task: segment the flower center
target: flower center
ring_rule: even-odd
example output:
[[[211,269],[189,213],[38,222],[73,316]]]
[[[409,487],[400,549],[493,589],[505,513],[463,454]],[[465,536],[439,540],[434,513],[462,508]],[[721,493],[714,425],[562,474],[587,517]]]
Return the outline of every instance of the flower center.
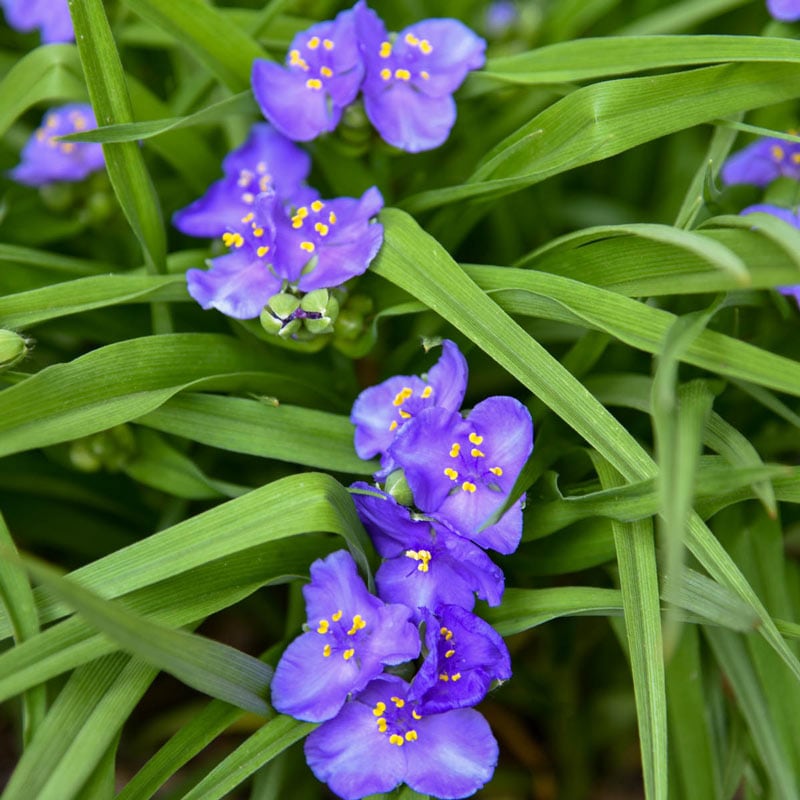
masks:
[[[456,654],[456,646],[453,631],[445,626],[440,627],[440,641],[438,645],[439,663],[442,668],[438,676],[440,681],[445,682],[456,682],[461,679],[462,675],[457,669],[455,662],[450,661]],[[444,658],[442,662],[442,654]]]
[[[308,39],[301,49],[296,48],[289,51],[288,58],[288,66],[302,71],[308,74],[305,84],[306,88],[312,91],[319,91],[323,89],[325,80],[333,77],[334,71],[330,63],[329,53],[335,48],[335,42],[328,38],[321,38],[315,35]]]
[[[417,77],[425,81],[430,80],[430,73],[424,69],[416,69],[419,61],[433,52],[433,47],[428,40],[419,38],[409,32],[404,36],[402,41],[407,47],[401,52],[395,55],[391,62],[387,61],[387,65],[380,70],[380,76],[385,82],[393,79],[404,82],[408,82]],[[384,40],[379,47],[378,54],[381,59],[390,59],[393,54],[393,45],[392,41]],[[388,64],[394,64],[393,70]]]
[[[486,454],[482,448],[484,437],[472,431],[465,442],[453,442],[448,453],[449,457],[452,461],[443,469],[443,473],[452,483],[460,483],[460,490],[473,494],[481,487],[494,491],[501,491],[494,479],[503,475],[504,471],[501,466],[495,465],[490,467],[486,465]]]
[[[310,205],[297,208],[291,219],[292,227],[297,230],[302,229],[308,236],[299,243],[299,248],[309,254],[314,253],[318,245],[331,233],[331,229],[337,224],[337,216],[333,210],[325,211],[326,205],[323,201],[315,200]]]
[[[268,191],[272,184],[272,177],[268,170],[266,162],[260,160],[254,170],[246,168],[240,169],[237,181],[237,186],[243,190],[241,197],[242,202],[248,205],[252,205],[257,194]]]
[[[429,570],[429,562],[431,561],[432,555],[430,551],[422,549],[417,551],[409,549],[405,551],[405,556],[418,562],[417,570],[426,574]]]
[[[389,430],[393,432],[402,424],[414,415],[402,406],[408,401],[414,397],[414,392],[412,388],[405,386],[395,396],[392,401],[392,405],[397,409],[399,420],[394,420],[390,423]],[[420,392],[419,399],[426,400],[430,398],[433,394],[433,387],[428,385]]]
[[[405,700],[397,696],[391,696],[387,702],[380,701],[374,706],[372,713],[376,717],[377,729],[379,733],[389,737],[389,742],[394,745],[399,746],[418,741],[418,734],[414,724],[423,717],[413,709],[409,710]]]
[[[367,627],[367,623],[360,614],[353,615],[351,624],[344,620],[342,610],[338,610],[328,618],[323,618],[319,620],[316,631],[320,636],[331,638],[323,644],[323,657],[328,658],[335,654],[340,654],[345,661],[352,659],[356,654],[356,646],[359,642],[359,632]]]

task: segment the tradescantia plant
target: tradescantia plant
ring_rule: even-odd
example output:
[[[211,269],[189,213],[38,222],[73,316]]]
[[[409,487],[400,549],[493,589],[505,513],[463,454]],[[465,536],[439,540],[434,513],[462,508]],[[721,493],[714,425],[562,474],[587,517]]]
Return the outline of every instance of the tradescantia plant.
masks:
[[[794,798],[800,794],[800,576],[798,572],[800,205],[800,5],[774,0],[575,2],[228,0],[0,0],[0,788],[2,800],[284,798],[644,798],[648,800]]]

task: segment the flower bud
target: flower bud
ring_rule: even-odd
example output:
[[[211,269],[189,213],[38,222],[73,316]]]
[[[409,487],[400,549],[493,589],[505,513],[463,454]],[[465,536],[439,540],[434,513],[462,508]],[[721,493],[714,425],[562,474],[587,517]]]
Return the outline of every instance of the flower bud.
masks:
[[[135,441],[133,433],[130,427],[123,424],[74,441],[70,447],[70,459],[74,467],[84,472],[96,472],[102,469],[112,472],[116,472],[125,467],[135,453]]]
[[[387,476],[384,487],[384,491],[395,499],[398,504],[405,506],[412,506],[414,503],[413,495],[407,482],[403,469],[396,469]]]
[[[11,367],[18,363],[28,352],[28,344],[27,340],[18,334],[10,330],[0,329],[0,370],[6,369]]]
[[[336,298],[325,289],[312,291],[302,299],[301,308],[310,315],[303,319],[306,330],[310,333],[316,335],[332,333],[339,311],[339,304]]]

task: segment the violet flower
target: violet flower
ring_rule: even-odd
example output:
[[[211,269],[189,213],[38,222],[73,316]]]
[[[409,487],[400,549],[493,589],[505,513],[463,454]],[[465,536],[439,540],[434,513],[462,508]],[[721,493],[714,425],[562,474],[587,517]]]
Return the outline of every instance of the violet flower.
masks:
[[[425,409],[404,427],[389,449],[389,453],[404,473],[418,508],[480,545],[508,554],[516,549],[522,534],[522,498],[513,504],[495,524],[480,530],[489,517],[505,503],[518,476],[532,450],[533,424],[528,410],[513,397],[493,396],[476,405],[466,419],[455,413],[439,407]]]
[[[40,28],[42,42],[46,44],[57,43],[64,43],[74,41],[74,32],[67,0],[0,0],[0,7],[4,12],[7,23],[12,28],[21,32],[29,32]]]
[[[800,180],[800,144],[773,137],[759,139],[731,156],[722,167],[721,175],[723,182],[730,185],[744,183],[765,186],[779,177],[787,177]]]
[[[419,654],[420,642],[417,629],[409,620],[411,611],[403,605],[386,604],[369,593],[350,554],[342,549],[311,564],[311,583],[304,587],[309,630],[302,634],[287,647],[276,668],[272,683],[272,703],[278,711],[306,721],[318,722],[330,719],[336,715],[350,693],[360,691],[388,665],[395,665],[414,658]]]
[[[776,19],[784,21],[795,21],[800,20],[800,0],[767,0],[767,8],[770,14]]]
[[[69,104],[51,109],[45,115],[41,125],[33,134],[22,150],[20,164],[8,172],[10,178],[20,183],[32,186],[39,186],[60,181],[81,181],[93,172],[103,169],[105,164],[101,145],[96,143],[58,142],[57,137],[96,128],[95,117],[91,106],[87,104]]]
[[[311,202],[317,196],[305,196],[312,191],[302,185],[308,175],[311,163],[308,155],[267,123],[258,123],[253,126],[246,141],[226,156],[223,162],[224,177],[211,185],[203,196],[173,216],[173,223],[177,229],[188,235],[200,237],[215,237],[239,226],[242,218],[252,211],[258,193],[273,191],[281,201],[292,201],[303,190],[302,202]]]
[[[251,81],[255,97],[265,117],[283,134],[295,141],[308,141],[337,127],[343,109],[357,97],[364,71],[363,62],[356,38],[353,10],[341,12],[333,21],[322,22],[295,36],[288,54],[285,68],[264,59],[258,59],[254,62]]]
[[[390,791],[404,782],[416,792],[445,800],[469,797],[491,779],[498,759],[498,745],[485,718],[473,709],[458,709],[431,715],[420,714],[408,698],[408,684],[397,676],[385,675],[371,682],[362,693],[343,706],[339,714],[312,732],[305,741],[305,757],[316,777],[327,784],[342,800],[357,800],[371,794]]]
[[[452,95],[463,82],[468,72],[482,67],[485,61],[485,41],[456,19],[428,19],[412,25],[395,35],[390,35],[378,15],[361,0],[354,7],[359,42],[364,56],[366,72],[362,89],[366,114],[383,139],[394,146],[410,152],[418,152],[438,147],[446,140],[456,119],[456,106]]]
[[[502,637],[485,621],[459,606],[445,605],[437,607],[435,615],[427,610],[423,612],[426,625],[425,645],[428,653],[411,685],[408,698],[416,702],[420,714],[438,713],[452,709],[474,706],[482,700],[495,680],[504,681],[511,677],[511,664],[509,652]]]
[[[493,606],[500,604],[504,588],[504,574],[477,545],[455,533],[444,524],[411,512],[387,494],[379,492],[380,497],[354,493],[353,498],[360,518],[377,551],[385,560],[376,573],[375,578],[379,596],[387,602],[403,603],[418,613],[419,608],[435,608],[441,604],[458,605],[470,611],[474,606],[476,594]],[[363,483],[356,483],[351,488],[379,491]]]
[[[360,394],[354,403],[350,419],[355,426],[355,449],[360,458],[369,459],[380,453],[382,460],[382,474],[392,469],[392,461],[387,452],[396,435],[406,422],[425,408],[437,406],[453,411],[459,411],[467,385],[468,367],[466,361],[456,345],[451,340],[442,340],[442,356],[425,376],[394,376],[379,384],[368,388]]]
[[[259,194],[251,211],[242,218],[240,226],[224,234],[223,239],[232,251],[210,261],[211,270],[191,269],[187,271],[188,292],[205,309],[214,308],[229,316],[240,319],[255,318],[274,294],[288,287],[303,292],[324,288],[334,288],[366,270],[382,244],[383,226],[370,220],[383,207],[379,191],[373,187],[360,198],[339,198],[331,200],[317,200],[295,209],[291,219],[276,195],[270,192]]]

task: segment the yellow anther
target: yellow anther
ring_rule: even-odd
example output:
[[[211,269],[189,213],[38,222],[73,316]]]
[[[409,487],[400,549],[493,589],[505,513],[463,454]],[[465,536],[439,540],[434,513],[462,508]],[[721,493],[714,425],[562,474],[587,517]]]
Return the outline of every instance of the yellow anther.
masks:
[[[419,47],[422,53],[426,55],[432,53],[433,49],[432,45],[430,44],[428,40],[422,39],[419,43]]]
[[[405,733],[405,740],[409,742],[416,741],[418,738],[417,732],[412,729]]]
[[[450,641],[454,635],[452,631],[446,627],[440,627],[440,634],[444,637],[446,641]]]
[[[421,394],[422,399],[426,399],[432,395],[433,391],[432,387],[430,386],[426,386],[423,390]]]
[[[253,233],[255,237],[259,238],[263,236],[265,232],[263,228],[254,226],[252,229]]]
[[[331,211],[328,216],[328,220],[331,225],[335,224],[337,220],[336,214],[332,211]]]
[[[295,213],[295,217],[301,219],[305,219],[308,215],[308,208],[304,206],[298,207]]]
[[[295,229],[299,229],[303,224],[303,218],[298,215],[292,216],[292,227]]]
[[[771,149],[771,154],[774,159],[778,161],[782,160],[785,156],[785,152],[783,148],[779,145],[774,145]]]
[[[248,187],[251,182],[253,177],[253,173],[248,170],[244,169],[240,171],[239,177],[237,181],[237,185],[242,188]]]
[[[265,161],[259,161],[257,165],[256,170],[259,174],[263,174],[266,173],[267,167],[267,165]]]
[[[405,556],[420,562],[417,568],[419,572],[429,572],[429,563],[432,557],[431,551],[423,550],[416,551],[410,549],[405,551]]]
[[[469,481],[464,481],[461,486],[462,490],[470,493],[474,493],[477,488],[475,484]]]
[[[246,192],[241,195],[242,201],[247,204],[252,204],[255,200],[255,195],[250,192]]]
[[[333,76],[333,70],[329,67],[323,65],[320,69],[320,74],[324,77],[328,78]]]
[[[385,733],[388,727],[386,719],[381,717],[377,721],[378,729],[380,733]]]
[[[423,80],[428,80],[430,79],[430,75],[427,71],[423,70],[419,72],[420,76]]]
[[[322,90],[322,81],[317,78],[311,78],[306,81],[306,87],[313,90]]]
[[[456,681],[457,681],[462,677],[460,673],[455,673],[451,675],[451,680],[455,682]]]
[[[75,143],[61,143],[60,148],[63,152],[67,154],[72,153],[75,149]]]
[[[451,447],[450,452],[449,450],[449,455],[454,458],[458,457],[460,453],[460,443],[454,443]]]
[[[258,258],[262,258],[269,252],[270,248],[269,246],[261,246],[256,250]]]
[[[414,46],[418,45],[420,40],[410,32],[405,35],[405,41],[408,45]]]
[[[37,141],[43,141],[46,137],[46,132],[42,129],[41,128],[36,131],[36,137]]]
[[[353,622],[352,627],[347,631],[348,635],[354,635],[360,630],[366,627],[366,623],[361,616],[357,614],[353,618]]]
[[[407,399],[413,395],[413,390],[409,387],[403,387],[401,391],[396,394],[392,402],[394,406],[398,407],[404,403],[406,399]]]
[[[441,673],[440,675],[439,673],[439,680],[443,681],[444,682],[448,682],[450,678],[449,679],[449,675],[445,673]]]
[[[355,652],[354,648],[349,648],[343,652],[343,656],[344,660],[348,661],[349,660],[354,656]]]
[[[300,248],[309,253],[313,253],[315,249],[314,243],[309,241],[304,241],[299,244]]]
[[[392,74],[390,69],[386,68],[384,68],[380,71],[380,75],[383,80],[387,81],[391,78]]]
[[[337,610],[331,617],[332,621],[337,622],[342,618],[343,614],[342,610]]]
[[[420,720],[423,718],[422,717],[416,710],[412,710],[412,717],[416,720]]]
[[[290,66],[296,66],[301,68],[302,70],[307,71],[309,70],[309,66],[307,62],[301,57],[299,50],[294,49],[289,52],[290,61],[289,62]]]
[[[455,653],[455,649],[449,649],[445,654],[445,658],[449,658],[453,657]]]
[[[796,152],[791,155],[791,161],[795,164],[800,164],[800,152]]]
[[[317,36],[313,36],[307,43],[307,47],[312,50],[316,50],[320,46],[321,42],[320,38]]]
[[[320,619],[317,629],[317,632],[321,634],[326,634],[329,630],[329,624],[327,619]]]
[[[329,227],[325,224],[320,222],[316,222],[314,226],[315,230],[322,236],[326,236],[329,231]]]
[[[87,126],[87,122],[85,118],[80,114],[76,114],[73,118],[74,127],[79,131],[85,130]]]
[[[268,190],[271,182],[271,176],[267,174],[262,176],[259,180],[259,189],[264,192]]]
[[[387,58],[391,55],[392,49],[392,44],[388,41],[383,41],[380,46],[379,53],[380,58]]]
[[[412,414],[401,409],[400,410],[399,408],[398,413],[400,417],[406,420],[411,418]]]
[[[241,218],[241,222],[247,224],[245,223],[250,223],[254,218],[254,214],[253,212],[249,212],[248,214]]]
[[[322,42],[324,49],[328,50],[329,51],[335,48],[335,44],[332,40],[325,38]]]
[[[330,644],[326,644],[323,649],[323,656],[327,658],[331,655],[332,649]]]
[[[483,443],[484,438],[481,436],[473,432],[468,437],[470,442],[475,445],[479,445]]]
[[[241,234],[237,232],[237,233],[227,232],[223,234],[222,239],[225,246],[230,247],[232,246],[238,248],[244,245],[244,240]]]
[[[411,74],[409,70],[402,68],[397,68],[394,73],[395,78],[400,80],[407,81],[411,79]]]
[[[398,708],[403,708],[405,704],[405,702],[403,699],[396,696],[392,696],[390,699],[395,705]]]
[[[390,743],[401,747],[404,743],[403,737],[397,734],[392,734],[389,739]]]
[[[398,425],[397,421],[393,420],[390,425],[389,428],[390,431],[393,431],[397,429]]]
[[[485,453],[477,448],[472,448],[470,452],[472,457],[476,458],[485,457]]]
[[[450,467],[444,469],[444,474],[449,477],[451,481],[456,481],[458,478],[458,472]]]
[[[386,704],[382,702],[378,702],[373,710],[374,716],[378,717],[382,716],[386,709]]]
[[[311,208],[315,213],[320,211],[324,208],[324,204],[321,200],[316,200],[311,203]]]
[[[500,467],[493,467],[489,469],[489,473],[490,472],[499,477],[503,475],[503,469]]]
[[[56,115],[52,115],[47,118],[46,123],[47,128],[53,128],[57,127],[58,123],[58,119]]]

